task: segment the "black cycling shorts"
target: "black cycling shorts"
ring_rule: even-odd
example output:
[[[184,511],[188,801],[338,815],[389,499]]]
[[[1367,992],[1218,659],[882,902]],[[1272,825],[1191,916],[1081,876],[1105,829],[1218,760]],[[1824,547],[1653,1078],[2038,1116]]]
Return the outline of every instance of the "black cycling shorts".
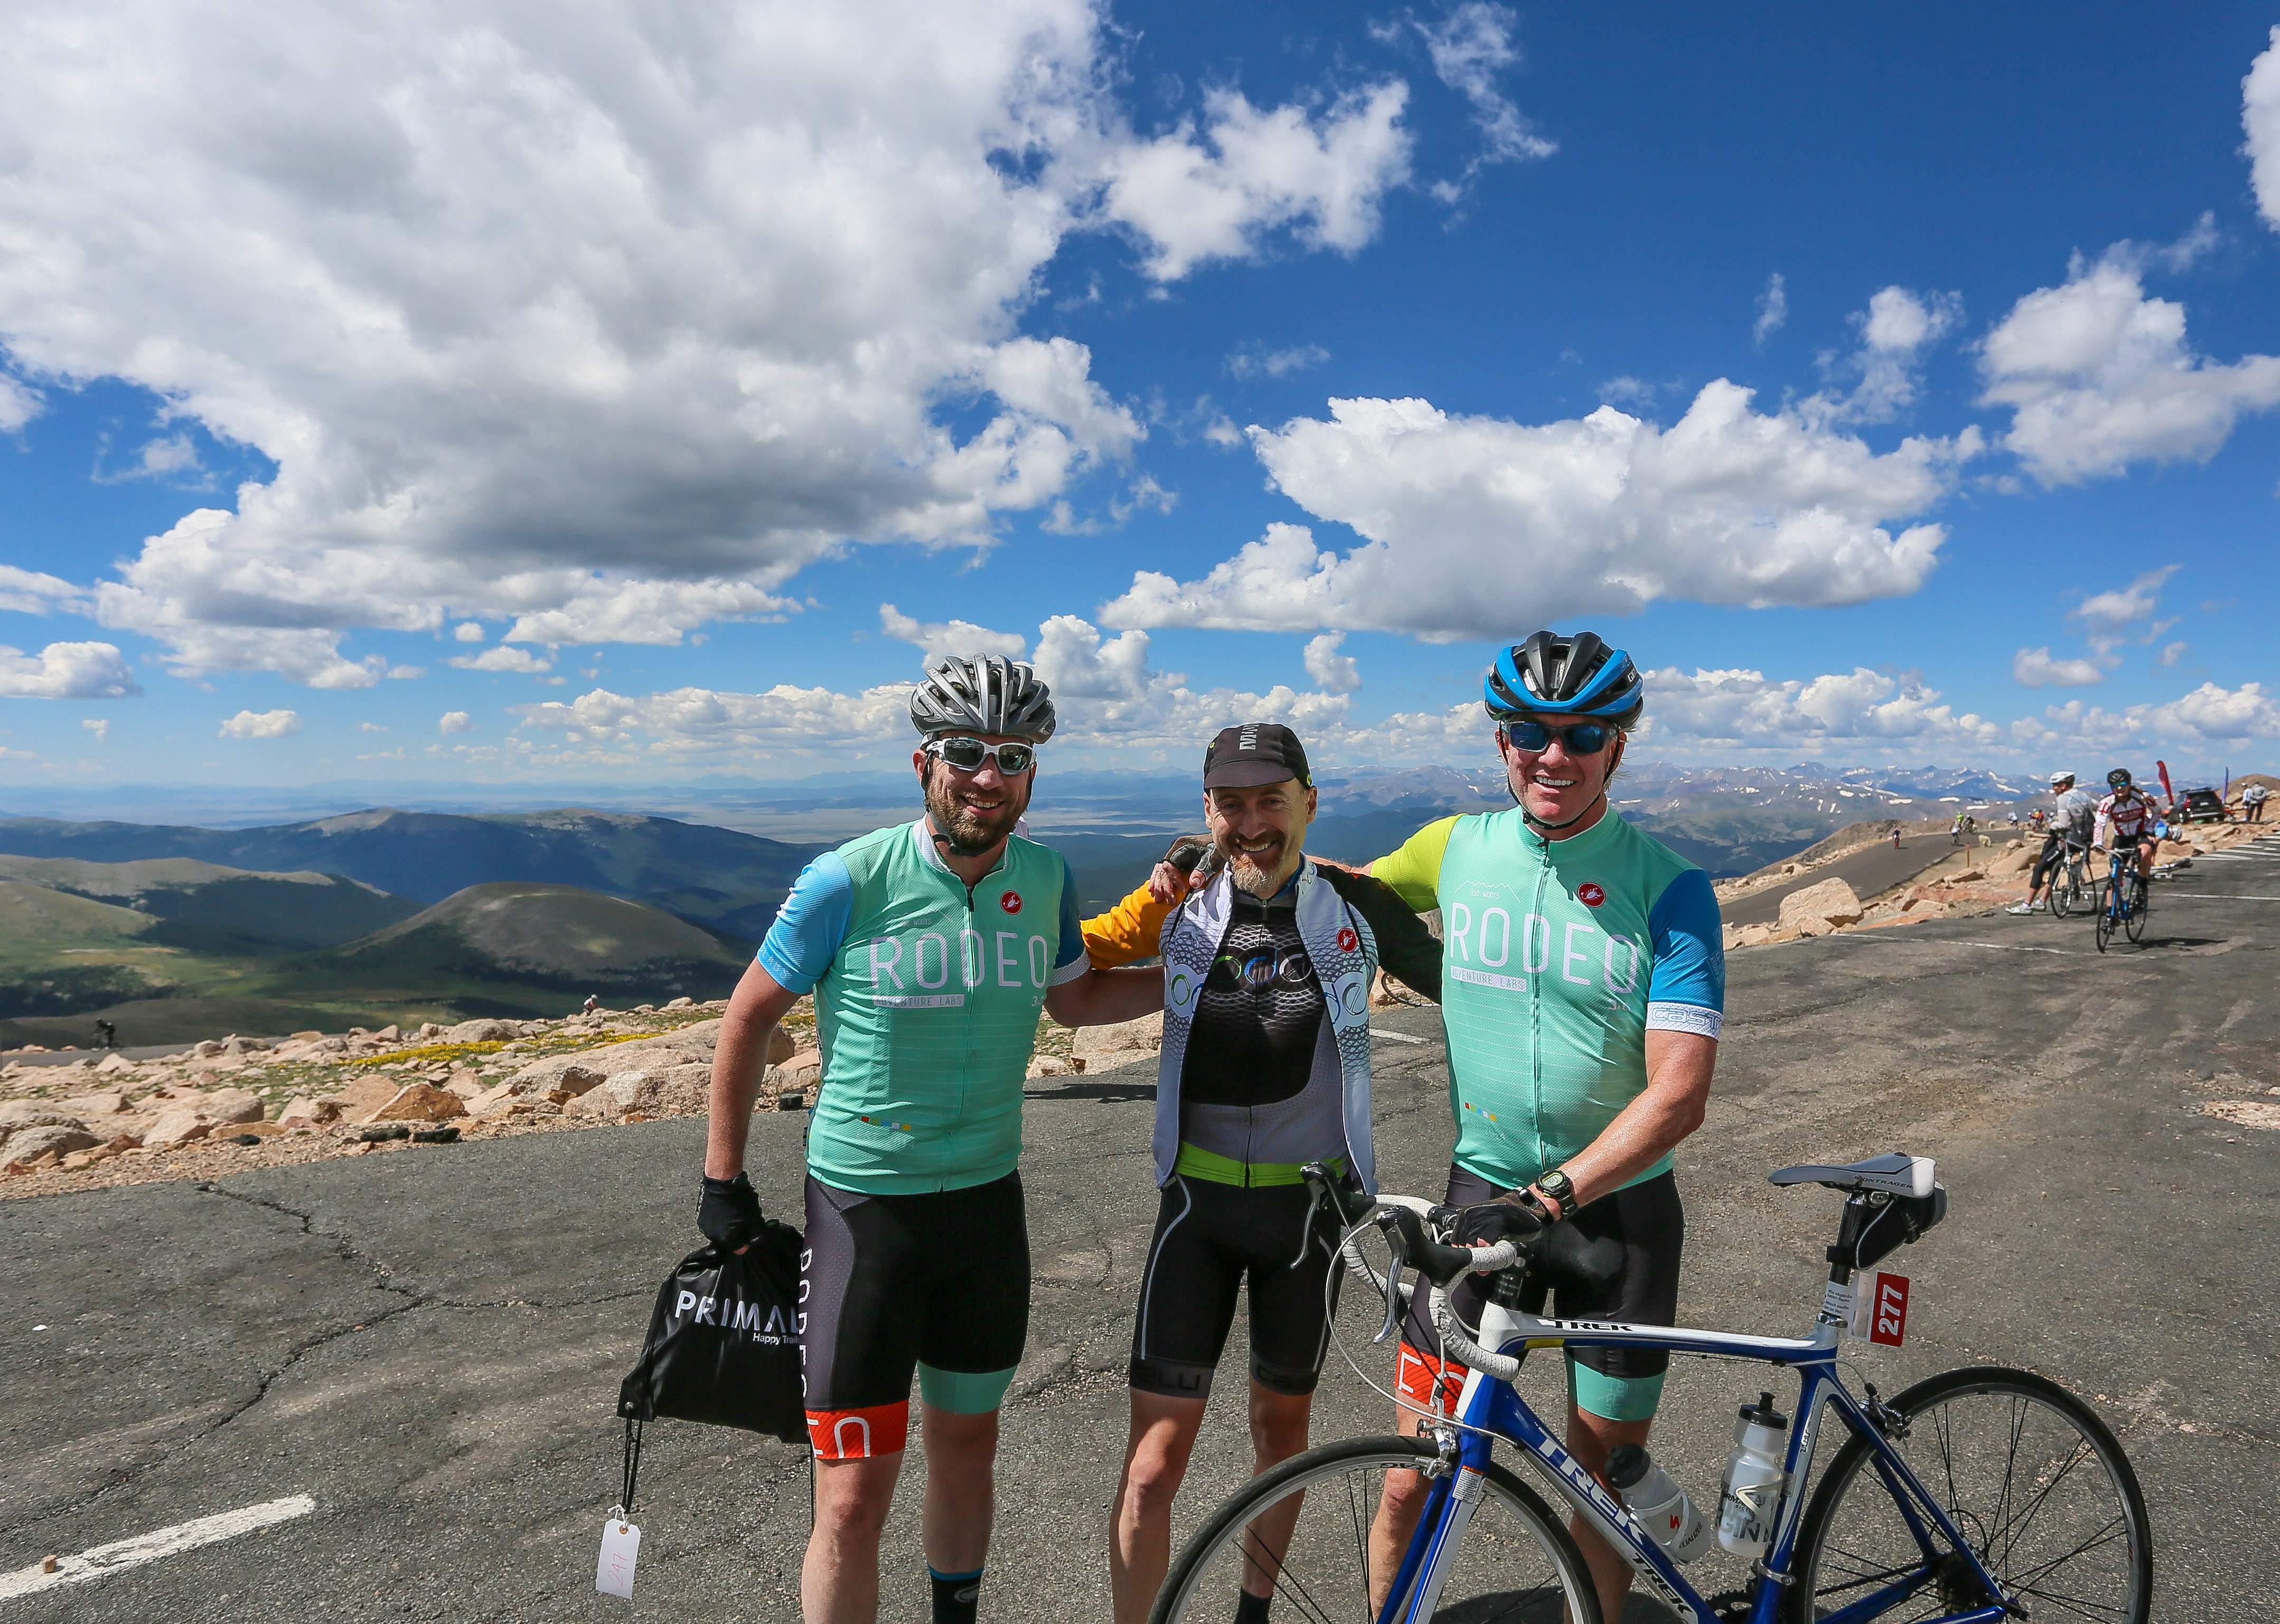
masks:
[[[959,1413],[996,1410],[1025,1346],[1031,1271],[1022,1188],[1017,1173],[983,1185],[947,1191],[905,1195],[866,1195],[806,1180],[799,1325],[806,1425],[820,1459],[857,1459],[899,1452],[906,1443],[910,1389],[915,1371],[928,1403]]]
[[[2030,877],[2030,888],[2039,889],[2055,877],[2064,864],[2068,843],[2063,835],[2053,833],[2047,835]]]
[[[1666,1173],[1598,1198],[1545,1232],[1521,1308],[1539,1314],[1551,1297],[1557,1317],[1660,1326],[1675,1324],[1685,1221],[1673,1173]],[[1399,1385],[1404,1395],[1421,1405],[1430,1402],[1433,1376],[1460,1385],[1462,1367],[1442,1358],[1439,1337],[1429,1317],[1429,1288],[1420,1284],[1403,1327]],[[1668,1370],[1668,1352],[1659,1349],[1571,1349],[1569,1359],[1618,1382],[1660,1376]],[[1444,1201],[1452,1207],[1488,1202],[1499,1193],[1497,1185],[1452,1165]],[[1465,1325],[1476,1328],[1483,1302],[1483,1276],[1467,1274],[1449,1293],[1452,1308]],[[1585,1272],[1600,1278],[1586,1284],[1576,1278]]]
[[[1326,1354],[1329,1330],[1325,1304],[1335,1300],[1335,1220],[1304,1184],[1244,1188],[1181,1174],[1163,1187],[1136,1321],[1128,1376],[1132,1389],[1167,1397],[1205,1398],[1231,1328],[1239,1289],[1248,1279],[1252,1376],[1271,1391],[1298,1397],[1314,1390]]]

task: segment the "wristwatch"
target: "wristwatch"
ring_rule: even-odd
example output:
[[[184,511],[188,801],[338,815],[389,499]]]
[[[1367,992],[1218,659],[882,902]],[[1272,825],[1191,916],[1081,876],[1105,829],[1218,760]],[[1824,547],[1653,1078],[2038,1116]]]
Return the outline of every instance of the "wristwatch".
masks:
[[[1565,1217],[1573,1212],[1575,1206],[1575,1188],[1572,1181],[1564,1171],[1555,1169],[1540,1174],[1535,1182],[1537,1189],[1559,1204],[1561,1215]]]

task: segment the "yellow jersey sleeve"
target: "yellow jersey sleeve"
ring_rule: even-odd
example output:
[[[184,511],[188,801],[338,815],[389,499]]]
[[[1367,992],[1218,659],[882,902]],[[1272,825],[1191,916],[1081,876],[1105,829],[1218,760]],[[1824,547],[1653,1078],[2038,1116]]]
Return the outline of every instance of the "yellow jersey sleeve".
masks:
[[[1082,929],[1088,957],[1096,968],[1112,968],[1158,954],[1162,927],[1174,905],[1155,901],[1145,881],[1105,913],[1082,921]]]
[[[1428,824],[1392,853],[1372,861],[1366,872],[1392,889],[1413,910],[1422,912],[1438,907],[1437,883],[1442,864],[1457,818],[1453,816]]]

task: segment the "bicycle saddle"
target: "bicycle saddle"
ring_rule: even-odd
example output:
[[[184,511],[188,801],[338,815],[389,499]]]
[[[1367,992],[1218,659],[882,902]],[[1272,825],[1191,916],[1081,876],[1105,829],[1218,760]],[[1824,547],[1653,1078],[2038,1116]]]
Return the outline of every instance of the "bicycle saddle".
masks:
[[[1846,1191],[1869,1190],[1919,1198],[1930,1196],[1934,1187],[1934,1159],[1894,1152],[1845,1166],[1798,1165],[1770,1173],[1769,1182],[1778,1187],[1811,1183]]]

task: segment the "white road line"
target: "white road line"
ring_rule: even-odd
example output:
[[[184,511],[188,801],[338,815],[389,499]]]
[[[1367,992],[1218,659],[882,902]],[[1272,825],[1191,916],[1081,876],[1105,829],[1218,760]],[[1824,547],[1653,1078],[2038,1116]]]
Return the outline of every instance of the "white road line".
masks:
[[[0,1600],[35,1594],[63,1586],[85,1582],[305,1515],[316,1509],[316,1502],[308,1496],[294,1496],[177,1525],[60,1559],[53,1573],[38,1565],[0,1575]]]
[[[1922,937],[1903,938],[1879,932],[1875,935],[1837,933],[1824,939],[1864,943],[1882,939],[1896,944],[1936,945],[1956,945],[2002,951],[2037,951],[2062,956],[2091,956],[2072,951],[2032,946],[1964,941],[1941,942]]]
[[[1372,1028],[1370,1031],[1372,1036],[1394,1042],[1415,1044],[1429,1044],[1431,1040],[1381,1028]]]
[[[2280,902],[2280,897],[2272,897],[2251,895],[2181,893],[2165,890],[2159,896],[2179,898],[2221,900],[2246,900]]]

